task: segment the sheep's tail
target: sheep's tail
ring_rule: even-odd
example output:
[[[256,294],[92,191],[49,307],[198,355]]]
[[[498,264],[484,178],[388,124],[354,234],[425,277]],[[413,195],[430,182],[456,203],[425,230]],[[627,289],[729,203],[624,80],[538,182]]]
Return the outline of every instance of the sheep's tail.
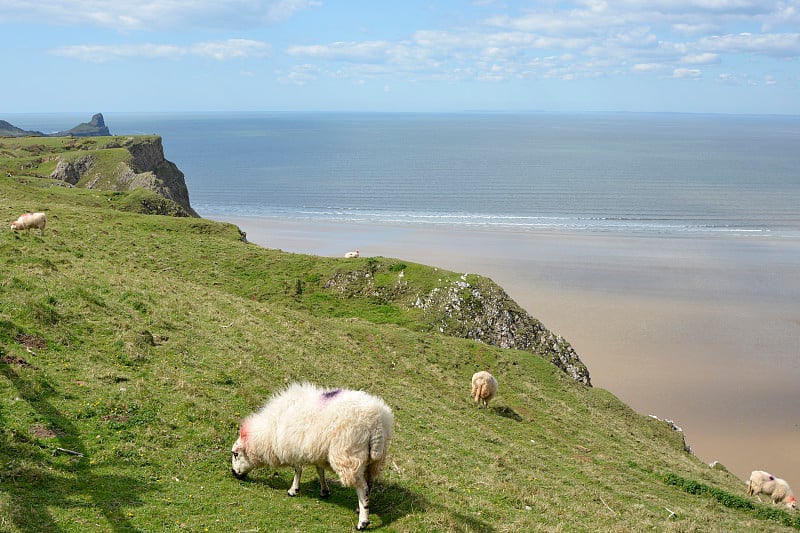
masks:
[[[475,395],[475,401],[479,401],[481,399],[486,397],[487,383],[482,379],[478,384],[476,388]]]
[[[371,433],[368,448],[369,464],[366,472],[367,482],[370,487],[373,481],[379,477],[383,469],[388,454],[388,450],[392,435],[392,428],[393,418],[391,413],[384,413],[380,418],[378,423]]]

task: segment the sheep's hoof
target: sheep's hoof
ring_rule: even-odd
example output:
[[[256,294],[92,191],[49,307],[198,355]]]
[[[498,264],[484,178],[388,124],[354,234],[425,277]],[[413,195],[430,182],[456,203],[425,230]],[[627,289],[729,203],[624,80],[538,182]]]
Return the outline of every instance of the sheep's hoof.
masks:
[[[288,490],[287,493],[288,496],[293,497],[297,495],[299,491],[296,491]]]
[[[371,522],[368,520],[364,522],[359,522],[357,526],[356,527],[357,530],[363,530],[367,528]]]
[[[323,490],[319,493],[322,498],[326,498],[330,496],[331,494],[330,490]]]

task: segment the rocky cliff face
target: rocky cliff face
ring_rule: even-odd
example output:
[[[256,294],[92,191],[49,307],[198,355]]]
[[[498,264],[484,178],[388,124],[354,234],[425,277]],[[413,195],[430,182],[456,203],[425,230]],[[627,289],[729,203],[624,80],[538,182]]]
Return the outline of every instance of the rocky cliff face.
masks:
[[[440,280],[440,284],[431,290],[421,293],[406,281],[403,270],[398,273],[396,281],[389,285],[377,283],[375,274],[384,275],[391,270],[391,266],[381,264],[379,260],[372,261],[367,267],[338,274],[326,282],[325,287],[333,290],[343,296],[366,296],[379,300],[422,310],[426,322],[443,334],[480,341],[491,345],[528,351],[546,358],[577,382],[591,386],[589,371],[576,352],[566,340],[550,331],[513,301],[503,289],[488,278],[463,275],[455,280]]]
[[[501,287],[486,279],[469,282],[464,274],[459,280],[435,289],[415,302],[415,306],[431,314],[439,326],[439,330],[446,334],[480,341],[491,345],[533,352],[545,357],[575,380],[586,385],[591,385],[589,371],[570,344],[562,337],[550,331],[539,321],[532,317],[517,304]]]
[[[180,208],[167,213],[160,208],[159,214],[174,214],[180,216],[200,217],[190,205],[188,189],[185,182],[185,177],[175,164],[167,160],[164,156],[162,140],[159,136],[114,138],[102,149],[126,148],[130,156],[119,162],[111,172],[102,172],[95,169],[98,156],[90,151],[85,154],[71,154],[59,157],[56,167],[50,177],[70,184],[92,189],[123,191],[129,191],[139,188],[150,190],[162,197],[175,203]]]

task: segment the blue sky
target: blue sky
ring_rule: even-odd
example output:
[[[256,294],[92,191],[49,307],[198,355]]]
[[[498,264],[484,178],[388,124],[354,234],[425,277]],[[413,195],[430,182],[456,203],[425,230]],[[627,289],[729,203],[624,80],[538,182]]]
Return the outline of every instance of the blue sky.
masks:
[[[718,113],[800,114],[800,0],[623,0],[617,1],[389,0],[0,0],[0,49],[4,74],[0,83],[0,113],[57,112],[202,111],[539,111],[624,111]]]

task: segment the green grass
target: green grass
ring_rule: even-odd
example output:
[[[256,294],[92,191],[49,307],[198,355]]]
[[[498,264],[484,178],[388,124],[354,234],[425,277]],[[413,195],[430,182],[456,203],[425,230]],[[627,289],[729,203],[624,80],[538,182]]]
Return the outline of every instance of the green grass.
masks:
[[[291,471],[254,471],[246,482],[230,475],[229,453],[241,418],[259,407],[271,393],[293,379],[363,389],[382,396],[394,410],[397,425],[385,474],[373,493],[371,529],[387,531],[783,531],[797,524],[788,513],[745,496],[745,483],[683,451],[682,438],[663,423],[635,413],[608,391],[581,386],[538,355],[440,335],[410,301],[461,275],[392,258],[338,259],[287,253],[244,243],[236,226],[204,220],[141,215],[122,211],[129,195],[74,189],[36,187],[0,176],[0,216],[6,228],[23,210],[45,210],[49,221],[46,233],[0,231],[0,532],[142,531],[350,531],[357,520],[355,491],[332,484],[332,497],[321,501],[313,469],[304,472],[301,496],[288,499]],[[477,409],[468,394],[471,373],[490,366],[500,384],[500,394],[489,409]],[[346,295],[324,287],[330,279],[366,269],[373,273],[378,295],[367,284]],[[396,284],[401,270],[406,286]],[[592,354],[582,354],[590,369]]]

